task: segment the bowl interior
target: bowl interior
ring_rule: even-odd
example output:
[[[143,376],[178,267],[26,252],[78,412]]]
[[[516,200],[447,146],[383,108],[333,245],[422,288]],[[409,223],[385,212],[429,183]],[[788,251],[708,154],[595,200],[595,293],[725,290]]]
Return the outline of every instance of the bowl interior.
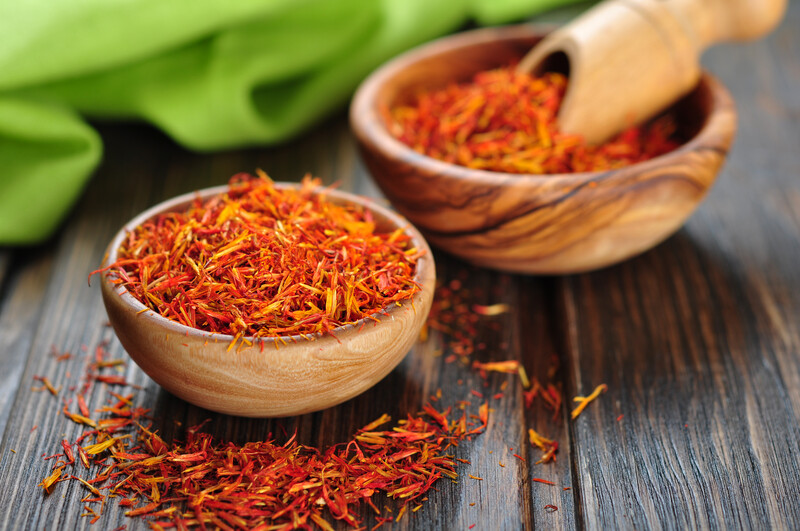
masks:
[[[403,217],[367,198],[334,189],[327,188],[316,193],[324,193],[328,201],[339,205],[354,204],[370,212],[374,219],[377,232],[389,233],[399,228],[405,228],[415,247],[427,250],[417,262],[414,280],[421,285],[434,267],[431,253],[422,235]],[[159,204],[143,212],[127,223],[115,236],[109,245],[103,267],[106,267],[116,261],[119,248],[127,234],[143,223],[163,213],[184,211],[198,198],[204,201],[228,191],[227,184],[184,194]],[[113,289],[132,310],[146,314],[166,329],[188,336],[212,337],[216,343],[234,340],[232,335],[215,333],[187,326],[167,318],[148,308],[124,287],[117,285]],[[303,335],[289,335],[269,337],[246,337],[246,343],[260,347],[265,343],[275,345],[320,338],[323,334],[316,333]],[[350,324],[335,328],[334,333],[344,332],[350,329],[361,327],[363,323],[370,320],[365,318]],[[297,187],[297,184],[276,182],[275,187],[281,189]],[[398,307],[392,304],[380,313],[390,316]],[[104,274],[104,282],[108,281]]]
[[[380,126],[385,134],[391,136],[386,127],[385,120],[389,110],[397,106],[411,104],[420,92],[441,88],[453,82],[468,82],[477,72],[510,65],[518,61],[547,34],[543,31],[537,32],[529,26],[497,28],[466,32],[417,49],[389,63],[377,77],[374,95],[371,104],[378,114]],[[711,110],[711,96],[706,83],[702,79],[697,88],[660,114],[672,113],[676,123],[675,139],[680,143],[684,143],[697,135],[706,122]],[[553,69],[560,71],[569,71],[568,60],[565,55]]]

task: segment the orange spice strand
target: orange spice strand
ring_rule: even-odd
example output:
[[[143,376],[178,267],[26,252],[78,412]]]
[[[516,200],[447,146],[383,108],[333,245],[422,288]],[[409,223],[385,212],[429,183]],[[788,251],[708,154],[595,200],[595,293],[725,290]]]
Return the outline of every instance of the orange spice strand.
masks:
[[[573,401],[580,403],[572,410],[571,417],[574,421],[586,407],[590,403],[595,399],[602,393],[607,391],[607,384],[601,384],[595,388],[595,389],[590,395],[586,397],[580,396],[574,398]]]
[[[167,318],[193,328],[234,336],[234,341],[246,336],[267,337],[331,333],[335,328],[356,322],[410,299],[421,287],[413,280],[420,251],[412,246],[410,237],[402,228],[388,234],[379,231],[371,213],[356,206],[339,205],[327,200],[319,181],[306,176],[300,188],[279,188],[261,171],[258,177],[242,174],[232,177],[226,193],[204,201],[197,200],[184,212],[163,213],[135,228],[121,244],[115,264],[94,272],[107,274],[147,307]]]
[[[558,442],[539,435],[534,429],[528,429],[530,444],[539,448],[543,451],[542,457],[535,464],[545,463],[556,460],[555,455],[558,450]]]
[[[587,145],[580,136],[562,133],[558,129],[556,117],[567,87],[567,77],[557,73],[545,73],[541,78],[518,72],[511,66],[477,73],[470,82],[450,85],[440,89],[420,93],[411,105],[387,109],[385,119],[392,135],[415,150],[434,158],[469,168],[508,173],[547,174],[610,170],[646,160],[675,149],[678,145],[671,137],[675,129],[672,117],[667,115],[646,126],[628,129],[606,143],[598,146]]]

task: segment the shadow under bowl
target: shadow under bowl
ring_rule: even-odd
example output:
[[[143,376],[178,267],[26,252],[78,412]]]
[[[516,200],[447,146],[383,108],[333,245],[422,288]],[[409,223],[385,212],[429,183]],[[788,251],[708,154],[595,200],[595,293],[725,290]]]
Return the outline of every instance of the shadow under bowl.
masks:
[[[314,334],[311,340],[298,336],[250,339],[251,345],[237,344],[231,349],[232,336],[216,334],[185,326],[162,316],[147,308],[124,288],[113,283],[109,274],[102,274],[101,291],[109,319],[122,345],[138,366],[163,388],[190,403],[216,412],[249,417],[274,417],[296,415],[328,408],[358,395],[380,381],[403,359],[417,339],[431,306],[435,284],[435,267],[432,254],[422,235],[402,217],[368,199],[341,191],[325,190],[327,200],[339,204],[356,204],[373,214],[378,231],[390,232],[402,226],[411,239],[411,244],[425,253],[417,262],[415,281],[423,288],[401,306],[394,305],[383,314],[376,314],[377,321],[367,319],[334,330],[334,335]],[[227,191],[226,185],[180,196],[155,206],[130,221],[118,232],[109,245],[104,267],[116,261],[118,248],[129,231],[160,213],[185,210],[196,197],[206,199]],[[283,188],[296,185],[276,182],[276,187]]]
[[[395,208],[416,226],[434,246],[481,266],[511,272],[534,274],[559,274],[581,272],[608,266],[648,250],[678,230],[706,195],[723,163],[736,130],[736,114],[732,98],[724,86],[705,72],[696,87],[667,111],[674,114],[681,145],[673,151],[647,161],[611,171],[545,175],[500,173],[466,168],[422,155],[393,137],[386,127],[385,113],[395,106],[410,103],[420,91],[440,88],[452,82],[468,82],[476,72],[507,65],[518,60],[548,32],[532,25],[473,30],[431,42],[397,57],[370,75],[357,90],[350,109],[350,122],[368,171]]]

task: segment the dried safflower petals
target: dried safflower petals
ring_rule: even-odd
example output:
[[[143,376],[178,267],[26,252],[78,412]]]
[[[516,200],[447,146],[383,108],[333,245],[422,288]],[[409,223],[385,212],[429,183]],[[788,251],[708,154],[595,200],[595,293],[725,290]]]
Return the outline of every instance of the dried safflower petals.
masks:
[[[104,272],[146,306],[166,318],[199,330],[235,336],[231,346],[246,337],[273,337],[332,333],[336,327],[352,324],[408,300],[421,289],[414,279],[421,251],[411,246],[411,238],[403,227],[388,233],[380,232],[371,212],[355,204],[341,204],[329,201],[319,181],[306,177],[299,188],[279,188],[261,171],[258,177],[242,174],[231,177],[226,193],[204,200],[197,199],[185,211],[161,213],[131,231],[118,250],[118,260],[93,274]],[[102,382],[125,385],[121,376],[97,376]]]
[[[477,73],[471,81],[422,92],[410,104],[384,110],[384,119],[391,134],[416,151],[440,160],[474,169],[517,174],[550,174],[610,170],[646,160],[675,149],[678,145],[671,137],[675,129],[673,118],[668,114],[645,126],[628,129],[602,145],[596,146],[587,145],[580,136],[562,133],[558,128],[557,115],[567,87],[567,77],[551,71],[539,77],[519,72],[512,66]],[[504,308],[489,309],[489,316]]]

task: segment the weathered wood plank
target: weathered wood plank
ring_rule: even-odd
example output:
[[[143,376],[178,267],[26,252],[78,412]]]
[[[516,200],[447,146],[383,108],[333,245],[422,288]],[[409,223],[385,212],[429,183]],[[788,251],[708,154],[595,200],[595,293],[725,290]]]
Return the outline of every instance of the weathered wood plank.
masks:
[[[576,497],[579,492],[575,483],[571,455],[572,440],[568,422],[569,404],[565,404],[556,413],[546,406],[543,398],[539,395],[525,411],[525,427],[534,429],[539,435],[556,441],[559,445],[555,463],[535,463],[543,454],[538,448],[529,448],[530,471],[527,479],[530,485],[534,528],[555,529],[577,529],[576,512],[579,501]],[[565,328],[564,323],[559,322],[557,308],[558,282],[557,278],[526,278],[519,289],[521,295],[518,307],[521,331],[516,349],[520,351],[530,377],[537,380],[544,386],[552,383],[562,395],[564,391],[564,379],[570,375],[564,366],[564,350],[560,340]],[[557,483],[553,486],[533,481],[534,477]]]
[[[54,494],[45,498],[36,484],[49,473],[51,465],[40,458],[57,452],[61,438],[74,439],[82,430],[60,414],[61,398],[71,396],[66,387],[79,384],[95,345],[105,340],[111,357],[126,357],[108,326],[96,286],[90,289],[84,284],[87,274],[99,265],[107,242],[122,223],[145,208],[168,197],[196,189],[224,183],[231,174],[263,167],[277,180],[298,180],[306,171],[366,195],[378,196],[359,163],[344,118],[340,116],[317,131],[288,145],[274,148],[243,150],[212,155],[196,155],[176,147],[156,132],[144,127],[105,127],[106,160],[51,253],[44,252],[46,268],[25,268],[33,286],[16,288],[5,304],[10,312],[17,300],[34,302],[32,313],[16,315],[18,329],[25,329],[28,339],[10,344],[22,373],[10,378],[17,386],[0,452],[11,457],[0,460],[0,482],[8,486],[9,496],[3,498],[0,527],[69,527],[86,524],[79,499],[86,493],[73,484],[59,485]],[[194,408],[164,392],[131,363],[124,373],[129,381],[143,388],[137,393],[140,406],[153,409],[156,427],[166,438],[181,437],[185,428],[211,418],[205,429],[221,439],[243,442],[296,433],[300,442],[321,447],[345,441],[359,428],[388,411],[394,419],[416,412],[439,388],[443,392],[439,407],[455,406],[460,400],[472,402],[471,411],[476,414],[480,401],[471,391],[483,392],[494,408],[489,431],[453,450],[457,457],[471,461],[461,466],[458,483],[441,480],[419,512],[407,515],[398,527],[416,529],[445,528],[455,525],[514,529],[531,524],[527,465],[510,455],[527,447],[519,383],[515,376],[491,377],[488,388],[468,365],[444,362],[449,352],[441,336],[434,332],[428,341],[415,347],[405,361],[375,388],[357,398],[327,411],[297,417],[269,420],[239,419]],[[466,270],[477,302],[485,304],[504,302],[517,307],[518,279],[468,267],[457,261],[442,256],[442,270],[446,278]],[[483,360],[519,358],[519,318],[512,313],[492,318],[475,340],[489,345],[479,353]],[[97,525],[109,529],[126,523],[130,529],[146,528],[145,522],[126,519],[123,509],[110,502]],[[61,397],[31,391],[33,375],[44,375],[63,387]],[[99,407],[108,397],[106,386],[97,385],[87,399],[91,408]],[[51,345],[75,355],[69,360],[57,362],[50,352]],[[508,389],[501,398],[490,399],[508,379]],[[397,510],[395,502],[378,500],[376,504]],[[551,523],[568,514],[546,515]],[[366,512],[365,525],[372,526],[376,521]],[[30,296],[36,286],[40,302]],[[491,290],[499,281],[503,289]],[[484,480],[469,479],[470,473]]]
[[[26,357],[36,332],[36,324],[42,312],[41,304],[46,281],[51,273],[52,261],[34,250],[18,251],[16,253],[18,265],[18,275],[12,275],[9,271],[11,251],[0,253],[0,350],[3,354],[0,358],[0,434],[4,431],[14,397],[22,383],[21,378],[26,362]]]
[[[580,486],[582,524],[589,528],[793,528],[800,519],[798,505],[785,502],[800,497],[800,320],[800,225],[798,221],[800,124],[796,121],[800,67],[797,58],[800,6],[794,4],[780,29],[766,41],[715,50],[705,57],[706,66],[724,81],[739,103],[740,131],[729,161],[714,190],[682,232],[656,249],[625,264],[598,273],[562,279],[563,319],[571,324],[567,338],[573,394],[586,393],[603,381],[610,391],[572,424],[574,458]]]
[[[12,251],[9,249],[0,249],[0,288],[5,285],[6,280],[11,259],[12,255]]]

